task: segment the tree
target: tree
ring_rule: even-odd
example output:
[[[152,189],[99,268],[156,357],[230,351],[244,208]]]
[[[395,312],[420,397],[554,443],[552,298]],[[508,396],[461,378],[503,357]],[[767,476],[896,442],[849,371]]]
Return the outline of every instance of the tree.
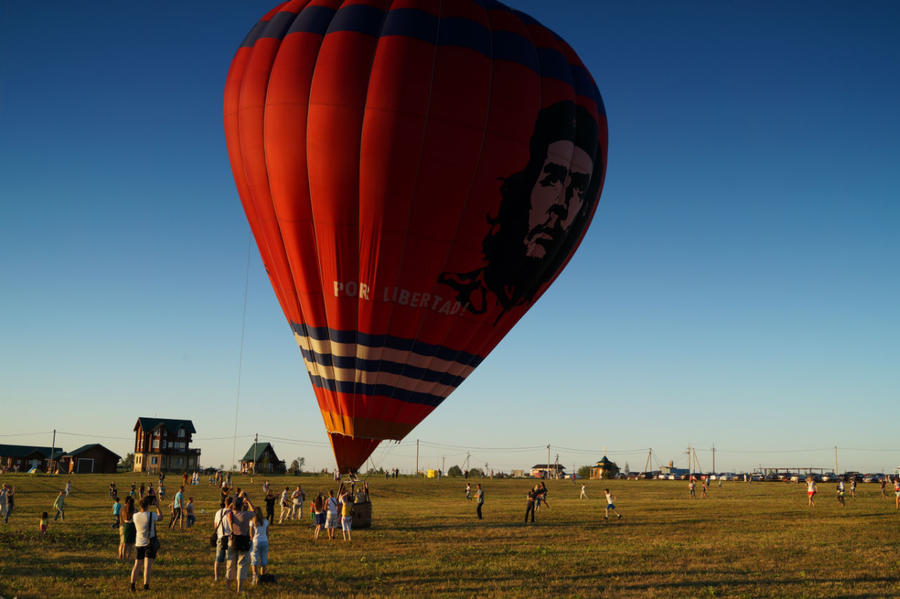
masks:
[[[134,453],[128,453],[125,457],[120,460],[120,468],[124,471],[132,471],[134,466]]]
[[[454,465],[448,470],[447,475],[451,477],[459,477],[463,476],[463,473],[461,469],[458,465]]]
[[[302,468],[305,463],[305,457],[298,457],[292,461],[289,470],[289,472],[296,475],[302,472]]]
[[[484,475],[483,471],[477,468],[473,468],[468,471],[468,476],[469,478],[478,477],[483,477]]]
[[[586,479],[590,478],[591,470],[591,466],[585,465],[578,468],[577,473],[580,478]]]

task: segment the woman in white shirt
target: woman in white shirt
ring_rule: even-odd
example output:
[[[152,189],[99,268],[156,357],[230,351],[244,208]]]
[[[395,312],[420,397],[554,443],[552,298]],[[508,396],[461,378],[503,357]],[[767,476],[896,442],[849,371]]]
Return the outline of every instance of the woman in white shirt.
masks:
[[[156,524],[161,515],[158,503],[155,504],[156,513],[149,512],[151,501],[148,496],[140,501],[140,512],[132,516],[136,532],[135,546],[136,550],[136,559],[130,576],[131,590],[135,591],[135,584],[142,560],[143,562],[143,589],[148,590],[153,558],[155,559],[159,545],[156,535]]]
[[[254,519],[250,521],[251,538],[252,536],[251,565],[252,581],[256,585],[260,576],[264,575],[267,564],[268,548],[268,521],[263,515],[262,509],[256,506]]]

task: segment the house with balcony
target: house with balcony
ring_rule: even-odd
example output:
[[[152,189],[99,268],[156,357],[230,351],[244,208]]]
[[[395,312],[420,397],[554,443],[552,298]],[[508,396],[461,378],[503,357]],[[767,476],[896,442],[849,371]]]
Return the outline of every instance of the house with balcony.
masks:
[[[191,437],[196,431],[191,421],[185,420],[139,417],[134,427],[135,438],[133,471],[138,472],[182,472],[198,470],[200,449],[190,449]]]

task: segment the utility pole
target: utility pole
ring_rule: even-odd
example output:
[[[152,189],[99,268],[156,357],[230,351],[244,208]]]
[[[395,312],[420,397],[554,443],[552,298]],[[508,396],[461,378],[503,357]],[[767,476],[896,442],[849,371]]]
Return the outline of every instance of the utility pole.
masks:
[[[254,444],[253,467],[253,474],[255,475],[257,471],[258,449],[258,433],[255,434]],[[251,481],[252,483],[252,478]]]
[[[465,464],[465,471],[466,479],[468,476],[469,468],[470,452],[467,452],[467,454]]]
[[[555,464],[554,466],[555,478],[559,480],[559,456],[560,455],[556,454]]]
[[[442,476],[446,475],[445,464],[445,456],[442,456],[442,465],[441,474]]]
[[[834,472],[836,476],[838,473],[838,447],[836,444],[834,447]]]
[[[689,460],[689,475],[693,475],[693,457],[691,451],[691,447],[692,446],[688,445],[686,453],[687,453]]]
[[[712,453],[712,473],[714,474],[716,473],[715,460],[715,454],[716,450],[713,442]]]
[[[645,465],[644,472],[647,473],[651,471],[652,463],[651,464],[652,454],[652,448],[650,448],[648,454],[647,461],[646,459]]]
[[[48,463],[48,473],[53,475],[54,469],[54,465],[55,443],[56,429],[53,429],[53,432],[51,448],[50,459]]]
[[[550,445],[548,442],[547,449],[547,464],[548,474],[547,478],[549,479],[550,478],[549,473],[550,465],[551,467],[550,460]]]
[[[418,476],[419,474],[419,439],[417,439],[416,442],[416,466],[415,475]]]

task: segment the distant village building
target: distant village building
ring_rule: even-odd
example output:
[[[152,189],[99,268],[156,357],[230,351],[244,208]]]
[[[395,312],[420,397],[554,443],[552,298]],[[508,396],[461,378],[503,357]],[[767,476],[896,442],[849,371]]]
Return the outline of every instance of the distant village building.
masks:
[[[100,444],[88,444],[61,456],[60,460],[60,471],[71,473],[102,473],[111,474],[115,472],[121,457]]]
[[[561,479],[566,477],[565,468],[559,464],[535,464],[530,471],[530,476],[536,478],[556,478]]]
[[[12,445],[0,445],[0,467],[3,471],[26,472],[35,466],[43,471],[48,471],[49,461],[60,458],[64,452],[61,448],[53,448],[51,457],[51,447]]]
[[[277,457],[272,446],[269,442],[258,442],[251,445],[247,452],[241,460],[240,464],[242,473],[246,473],[253,472],[263,474],[284,474],[286,470],[285,462]]]
[[[155,472],[168,471],[177,472],[190,471],[199,469],[199,461],[200,449],[190,449],[191,435],[196,432],[191,420],[183,420],[139,417],[134,427],[135,436],[134,463],[133,470],[137,472]]]
[[[615,477],[619,471],[619,467],[605,456],[604,456],[591,468],[590,475],[590,479],[610,479]]]

